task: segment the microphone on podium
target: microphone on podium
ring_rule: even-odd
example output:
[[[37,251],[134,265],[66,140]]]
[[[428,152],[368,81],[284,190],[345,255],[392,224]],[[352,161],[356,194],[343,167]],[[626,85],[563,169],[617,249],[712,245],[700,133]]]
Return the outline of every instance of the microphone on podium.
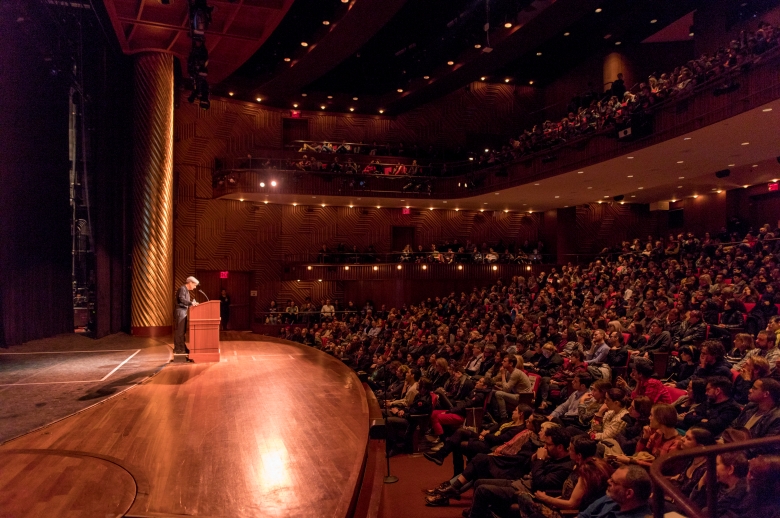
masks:
[[[209,298],[202,290],[198,289],[198,292],[202,294],[207,298],[207,302],[211,300]]]

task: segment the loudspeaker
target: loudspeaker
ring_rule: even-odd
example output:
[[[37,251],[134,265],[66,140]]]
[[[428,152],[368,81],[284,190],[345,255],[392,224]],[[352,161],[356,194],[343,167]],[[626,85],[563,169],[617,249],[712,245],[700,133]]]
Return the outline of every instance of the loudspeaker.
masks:
[[[730,169],[725,169],[716,172],[715,175],[718,178],[725,178],[729,176],[730,174]]]
[[[623,200],[624,200],[624,195],[616,195],[618,196],[614,196],[613,199],[614,201],[619,202]]]

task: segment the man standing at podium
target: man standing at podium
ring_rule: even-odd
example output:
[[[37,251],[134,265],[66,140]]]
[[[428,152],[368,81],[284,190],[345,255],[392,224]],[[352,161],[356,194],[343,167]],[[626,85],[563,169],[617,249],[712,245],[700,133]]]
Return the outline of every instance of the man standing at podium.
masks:
[[[188,310],[190,306],[197,306],[199,303],[192,298],[190,292],[196,289],[200,282],[195,277],[190,276],[186,280],[185,284],[178,289],[177,296],[177,302],[175,314],[174,354],[188,354],[190,350],[186,349],[185,336],[187,325]]]

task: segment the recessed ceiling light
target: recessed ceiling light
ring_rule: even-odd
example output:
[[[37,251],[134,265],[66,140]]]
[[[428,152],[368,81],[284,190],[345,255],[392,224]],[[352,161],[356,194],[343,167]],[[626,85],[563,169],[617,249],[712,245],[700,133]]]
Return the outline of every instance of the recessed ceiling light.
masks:
[[[423,76],[423,79],[427,80],[430,79],[430,76],[426,75],[427,76]]]
[[[295,207],[296,205],[297,207],[297,203],[296,203],[291,204]]]
[[[265,183],[264,182],[260,182],[259,184],[261,188],[264,188],[265,187]]]
[[[669,200],[673,203],[675,203],[678,201],[675,199]]]
[[[294,108],[298,108],[298,104],[296,103],[294,103],[293,106]]]
[[[653,19],[649,21],[651,22],[649,23],[653,24],[657,23],[658,20],[657,19]]]
[[[696,194],[693,195],[694,198],[698,198],[698,195]]]
[[[558,199],[559,197],[560,196],[556,195],[555,198]]]
[[[628,178],[633,178],[633,175],[627,175]]]
[[[305,93],[300,94],[303,96],[301,97],[307,97],[307,95],[309,94]]]
[[[481,81],[485,81],[487,79],[485,78],[487,77],[484,76],[480,77],[480,79]]]
[[[744,142],[740,145],[744,146],[749,145],[749,142]]]
[[[496,195],[500,195],[500,193],[498,192],[493,193]]]
[[[634,157],[632,156],[628,156],[627,159],[634,159]]]
[[[635,198],[637,196],[635,195],[631,195],[632,198]]]
[[[570,35],[570,32],[565,32],[563,35],[566,37]]]
[[[329,99],[333,99],[333,96],[332,95],[328,95],[327,98]]]
[[[323,209],[326,205],[324,203],[320,205],[323,207]]]
[[[585,172],[583,171],[578,171],[578,174],[582,174]]]
[[[348,4],[349,0],[341,0],[341,2],[346,4],[347,2]]]
[[[378,209],[380,209],[382,207],[378,205],[378,206],[375,207]]]
[[[403,93],[403,89],[399,88],[397,90],[398,93]]]
[[[681,176],[677,179],[683,179],[686,177],[683,176]]]
[[[349,110],[350,112],[354,112],[355,109],[352,107],[350,107]]]
[[[750,186],[748,185],[743,185],[743,188],[747,188]]]
[[[676,164],[681,164],[685,162],[681,160],[676,162],[678,163]]]
[[[772,182],[777,183],[778,181],[778,179],[772,179]]]
[[[239,199],[240,202],[244,202],[244,199]]]
[[[328,26],[326,25],[330,25],[330,22],[327,20],[323,20],[322,24]]]
[[[486,205],[489,203],[487,202],[482,203],[485,205]]]
[[[536,55],[538,56],[542,56],[542,52],[537,52]]]
[[[277,183],[275,180],[271,182],[271,186],[275,187],[276,185],[277,187]]]
[[[257,102],[261,102],[262,100],[263,99],[259,97],[257,98],[256,99]]]
[[[534,83],[533,79],[532,81],[531,79],[529,82],[529,85],[533,85]]]
[[[691,140],[691,137],[685,137],[684,139],[685,141],[690,140]]]
[[[383,108],[382,110],[381,108],[379,111],[380,114],[383,114],[384,112]]]
[[[684,187],[680,185],[680,186],[677,187],[678,189]]]
[[[269,203],[266,199],[264,202],[264,204],[268,204]]]
[[[358,97],[353,97],[352,100],[357,101],[358,99]]]
[[[643,187],[638,187],[638,190],[643,190]]]
[[[615,44],[617,46],[622,44],[622,42],[620,41],[616,41]]]
[[[766,108],[761,111],[763,112],[770,112],[774,109],[772,108]]]
[[[451,66],[454,65],[454,61],[449,61],[448,60],[447,65]]]
[[[592,189],[592,186],[588,186],[590,187],[587,187],[587,189]]]
[[[325,111],[326,107],[325,105],[321,105],[320,107],[323,111],[324,109]]]
[[[758,164],[756,164],[752,165],[753,168],[757,168],[758,166]]]
[[[694,32],[690,32],[689,35],[689,37],[693,37],[694,36]]]
[[[508,79],[507,77],[505,80],[505,83],[509,83],[510,81],[509,77]]]
[[[232,97],[233,95],[234,97],[234,92],[230,91],[232,92],[229,92],[228,95]]]
[[[604,198],[608,198],[609,196],[610,195],[605,195]]]
[[[480,212],[484,212],[484,209],[480,209]]]
[[[733,167],[736,165],[732,163],[733,164],[728,164],[729,167]]]
[[[283,60],[286,62],[290,62],[291,60],[291,58],[287,57],[286,56]]]
[[[349,205],[349,208],[353,209],[351,208],[355,207],[353,205]]]
[[[308,47],[309,44],[308,43],[304,41],[305,42],[301,42],[301,46],[306,47]]]
[[[596,14],[597,13],[601,13],[602,12],[602,8],[599,8],[595,9]]]
[[[541,185],[538,183],[533,184],[536,186]]]
[[[480,44],[475,44],[474,47],[475,49],[479,49],[483,46]]]
[[[508,22],[507,21],[504,25],[505,28],[510,28],[512,27],[512,23]]]

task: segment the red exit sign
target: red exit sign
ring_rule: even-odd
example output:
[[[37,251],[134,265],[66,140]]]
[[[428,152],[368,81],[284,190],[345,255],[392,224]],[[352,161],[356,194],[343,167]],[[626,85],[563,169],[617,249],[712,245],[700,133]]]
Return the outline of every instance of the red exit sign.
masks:
[[[402,208],[402,214],[407,215],[411,214],[411,210],[408,208]]]
[[[220,279],[228,279],[229,275],[229,272],[227,271],[221,271],[220,274]]]
[[[768,184],[768,190],[771,191],[776,191],[780,190],[780,183],[777,183],[776,182]]]
[[[291,110],[290,115],[291,113],[291,118],[300,118],[301,116],[301,112],[298,110]]]

